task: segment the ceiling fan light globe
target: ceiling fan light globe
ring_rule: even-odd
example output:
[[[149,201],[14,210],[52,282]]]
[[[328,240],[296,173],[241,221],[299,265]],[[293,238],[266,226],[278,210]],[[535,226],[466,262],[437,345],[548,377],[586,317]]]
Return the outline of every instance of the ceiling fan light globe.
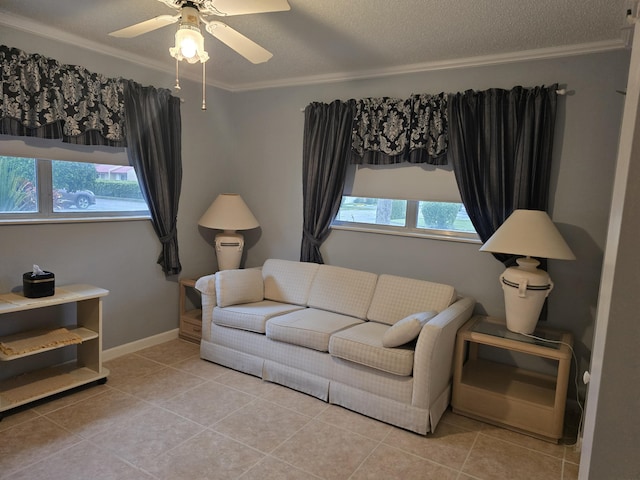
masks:
[[[190,63],[195,63],[199,61],[203,63],[209,59],[208,53],[204,49],[204,39],[198,27],[186,26],[181,25],[175,35],[175,46],[169,49],[171,55],[179,61],[185,60]]]
[[[180,49],[182,54],[185,58],[189,59],[195,56],[197,52],[197,46],[195,42],[190,38],[184,38],[180,45]]]

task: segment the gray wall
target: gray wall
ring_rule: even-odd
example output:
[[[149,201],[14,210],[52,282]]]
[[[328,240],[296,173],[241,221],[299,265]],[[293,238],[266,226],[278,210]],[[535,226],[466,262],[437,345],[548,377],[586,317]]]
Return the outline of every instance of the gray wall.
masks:
[[[556,285],[550,297],[548,323],[573,331],[582,366],[587,365],[592,338],[602,258],[605,242],[620,123],[624,97],[616,92],[625,88],[629,57],[625,50],[607,53],[484,67],[438,71],[376,79],[236,93],[233,99],[233,121],[241,138],[230,166],[233,185],[243,196],[262,226],[260,232],[247,231],[246,236],[256,242],[248,249],[247,266],[256,266],[269,257],[299,259],[302,216],[301,157],[304,114],[300,110],[311,102],[374,96],[406,97],[413,93],[453,92],[494,87],[510,88],[516,85],[531,86],[558,82],[569,90],[569,95],[559,98],[551,193],[551,214],[577,257],[576,261],[549,261],[549,271]],[[424,239],[334,230],[321,249],[326,263],[376,272],[384,272],[450,283],[479,301],[478,311],[496,315],[504,314],[504,304],[498,278],[504,267],[489,254],[478,252],[479,245]]]
[[[405,97],[413,93],[449,91],[561,83],[571,94],[560,98],[552,178],[551,213],[578,258],[575,262],[550,261],[550,273],[557,285],[550,298],[549,323],[574,331],[580,358],[587,359],[590,348],[610,200],[623,97],[614,92],[625,88],[629,54],[625,50],[591,55],[490,66],[419,73],[373,79],[232,93],[208,87],[208,111],[200,111],[200,85],[182,81],[183,158],[184,180],[178,220],[180,250],[184,276],[196,276],[216,270],[215,256],[211,245],[214,233],[197,227],[198,218],[219,192],[240,192],[262,226],[246,233],[246,266],[257,266],[270,257],[297,259],[299,255],[302,217],[301,161],[303,120],[301,109],[313,101],[381,96]],[[0,226],[0,291],[7,291],[19,285],[21,276],[35,262],[55,272],[60,283],[87,282],[112,290],[105,303],[105,348],[112,347],[177,327],[177,278],[166,278],[155,262],[160,248],[149,221],[52,225]],[[489,254],[478,252],[479,245],[346,231],[334,231],[322,248],[326,262],[375,272],[385,272],[450,283],[478,300],[478,311],[501,316],[505,310],[497,279],[503,267]],[[99,56],[65,45],[6,29],[0,32],[0,42],[55,58],[64,63],[74,63],[111,76],[121,76],[160,87],[173,86],[173,67],[168,60],[166,75],[108,57]]]
[[[178,296],[177,277],[166,277],[156,262],[161,248],[150,222],[150,220],[89,223],[27,225],[0,225],[0,291],[5,292],[21,286],[22,276],[34,262],[55,273],[57,284],[89,283],[111,290],[104,302],[104,348],[109,348],[178,328]],[[229,178],[225,165],[231,148],[226,111],[232,95],[214,88],[208,90],[208,111],[201,111],[200,84],[183,81],[181,95],[185,100],[182,106],[183,184],[178,217],[178,234],[183,276],[195,276],[212,271],[215,267],[215,254],[209,242],[210,232],[200,232],[196,221],[215,197],[228,184]],[[0,32],[0,43],[54,58],[62,63],[77,64],[109,76],[131,78],[144,85],[171,88],[174,82],[174,65],[168,57],[166,74],[144,68],[104,55],[98,55],[68,45],[3,28]]]

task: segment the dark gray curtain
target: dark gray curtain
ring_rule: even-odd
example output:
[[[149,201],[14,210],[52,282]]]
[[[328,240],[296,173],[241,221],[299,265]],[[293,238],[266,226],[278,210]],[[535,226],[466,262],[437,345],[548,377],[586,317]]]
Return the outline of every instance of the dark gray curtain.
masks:
[[[167,275],[178,274],[181,270],[178,252],[177,229],[177,214],[182,180],[180,99],[170,95],[170,90],[142,86],[132,81],[124,81],[125,125],[126,125],[129,161],[134,168],[138,177],[142,192],[149,207],[155,231],[163,247],[157,262]]]
[[[330,233],[330,225],[340,206],[351,147],[351,133],[354,106],[353,101],[343,102],[337,100],[329,104],[314,102],[306,107],[303,146],[303,231],[300,260],[308,262],[323,263],[320,246]]]
[[[493,89],[479,92],[471,91],[449,95],[449,142],[448,157],[452,164],[463,203],[475,228],[484,243],[515,209],[547,210],[556,111],[557,85],[548,87],[523,88],[518,86],[511,90]],[[513,264],[513,256],[494,254],[498,259],[507,265]]]

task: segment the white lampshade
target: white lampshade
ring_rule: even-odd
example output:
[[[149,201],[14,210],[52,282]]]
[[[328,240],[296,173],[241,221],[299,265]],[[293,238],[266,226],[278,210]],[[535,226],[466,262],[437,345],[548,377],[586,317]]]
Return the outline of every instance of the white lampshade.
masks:
[[[530,334],[534,331],[545,300],[554,286],[547,272],[537,268],[539,262],[531,257],[571,260],[575,259],[575,256],[546,212],[541,210],[515,210],[479,250],[483,251],[525,256],[517,259],[518,267],[508,267],[500,276],[500,281],[504,294],[505,302],[506,324],[508,329],[517,333]]]
[[[198,225],[208,228],[225,230],[215,236],[215,246],[219,270],[225,270],[236,269],[240,267],[244,243],[243,235],[234,231],[239,230],[245,230],[260,227],[258,222],[240,195],[226,193],[218,196],[200,219]]]
[[[513,212],[479,250],[483,251],[544,258],[574,260],[575,256],[546,212],[537,210],[530,210],[520,209]]]
[[[245,230],[259,227],[259,223],[254,216],[242,198],[239,194],[225,193],[218,196],[199,220],[198,224],[206,228],[219,229],[228,231]]]

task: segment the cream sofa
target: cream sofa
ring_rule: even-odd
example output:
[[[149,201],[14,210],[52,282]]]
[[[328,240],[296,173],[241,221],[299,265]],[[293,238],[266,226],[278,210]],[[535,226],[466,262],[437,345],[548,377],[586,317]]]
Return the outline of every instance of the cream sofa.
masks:
[[[201,351],[202,358],[294,389],[388,423],[422,434],[433,431],[450,401],[453,354],[456,332],[471,315],[475,302],[472,298],[458,296],[452,286],[391,275],[381,275],[334,266],[274,259],[269,259],[259,269],[227,270],[197,279],[196,288],[202,293],[203,325]]]

